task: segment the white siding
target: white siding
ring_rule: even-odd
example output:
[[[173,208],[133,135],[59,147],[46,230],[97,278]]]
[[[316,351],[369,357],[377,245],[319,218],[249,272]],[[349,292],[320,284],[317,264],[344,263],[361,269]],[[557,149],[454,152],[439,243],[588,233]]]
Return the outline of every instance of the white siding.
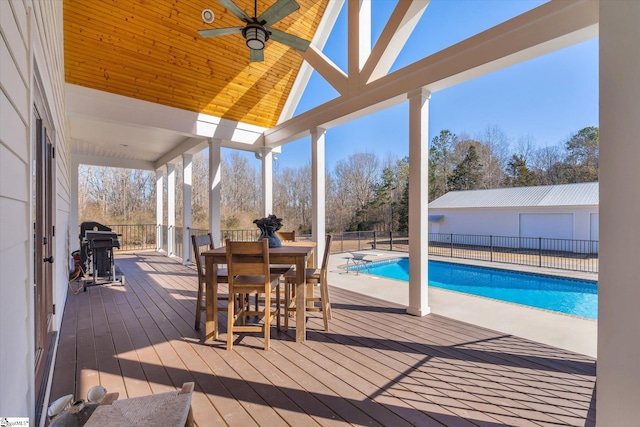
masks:
[[[2,318],[0,325],[0,376],[2,383],[0,390],[0,415],[5,416],[33,416],[33,338],[30,275],[30,201],[28,185],[29,169],[29,157],[28,122],[30,118],[27,57],[25,17],[15,19],[14,2],[0,1],[0,119],[2,123],[0,127],[0,231],[0,311]]]
[[[592,213],[590,216],[590,240],[599,240],[599,214],[597,213]]]
[[[31,179],[32,173],[31,126],[33,83],[33,70],[39,70],[46,103],[52,118],[56,151],[56,198],[58,209],[56,213],[56,267],[53,292],[58,314],[54,319],[54,328],[59,329],[66,291],[67,267],[69,186],[68,177],[69,152],[65,136],[63,85],[64,80],[63,67],[62,1],[41,0],[27,1],[17,0],[0,0],[0,265],[0,312],[2,316],[0,327],[0,416],[29,416],[33,422],[35,414],[34,366],[33,258],[32,232]],[[28,8],[34,12],[30,17],[27,13]]]
[[[512,208],[459,209],[429,208],[430,215],[443,215],[442,219],[438,224],[430,223],[430,232],[434,233],[502,236],[515,237],[534,237],[563,238],[585,240],[591,240],[591,215],[598,213],[598,206],[591,207],[559,208],[548,207],[540,208],[524,208],[520,207]],[[550,225],[542,227],[539,231],[534,233],[529,229],[521,230],[521,223],[520,219],[521,215],[534,217],[541,215],[570,215],[573,219],[571,224],[567,223],[558,229],[558,225],[552,221]]]

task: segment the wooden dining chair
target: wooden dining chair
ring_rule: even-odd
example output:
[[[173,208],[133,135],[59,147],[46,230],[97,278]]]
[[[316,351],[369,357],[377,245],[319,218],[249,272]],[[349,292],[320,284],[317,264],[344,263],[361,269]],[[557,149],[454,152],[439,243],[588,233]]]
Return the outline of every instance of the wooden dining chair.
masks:
[[[331,318],[331,307],[327,282],[328,262],[332,240],[332,236],[328,234],[325,240],[325,248],[321,268],[317,269],[308,267],[305,271],[306,283],[314,285],[311,294],[306,296],[306,311],[313,312],[322,312],[325,332],[329,330],[328,322]],[[288,331],[288,322],[289,314],[296,311],[295,307],[296,303],[295,298],[296,270],[292,267],[284,276],[285,289],[284,292],[285,297],[284,306],[284,330]],[[320,296],[315,296],[315,287],[319,287],[320,292]],[[320,303],[319,306],[315,306],[316,301]]]
[[[296,238],[295,234],[295,230],[291,231],[275,231],[276,235],[281,241],[285,242],[289,241],[291,242],[295,242]]]
[[[277,318],[277,327],[280,328],[280,284],[279,275],[270,273],[268,240],[264,240],[253,242],[227,240],[225,241],[227,257],[227,264],[229,272],[229,296],[234,303],[228,304],[227,349],[231,351],[233,344],[233,332],[262,332],[264,336],[264,349],[268,351],[270,342],[270,329],[273,319]],[[262,310],[251,310],[247,296],[254,293],[262,296],[264,302]],[[245,325],[245,319],[252,316],[263,316],[263,321],[261,325]],[[272,310],[270,294],[274,291],[276,296],[275,306]],[[240,296],[236,300],[235,296]]]
[[[206,311],[206,301],[204,293],[206,282],[205,262],[201,252],[205,250],[215,249],[211,232],[206,235],[192,235],[191,238],[198,276],[198,287],[195,322],[195,329],[199,331],[200,327],[201,313]],[[228,283],[228,272],[227,268],[218,268],[217,283]],[[211,299],[216,303],[221,300],[228,301],[228,297],[222,297],[218,296]],[[227,311],[227,306],[218,306],[217,311]],[[218,325],[217,314],[214,320]],[[220,330],[216,325],[216,331]]]
[[[291,231],[276,231],[276,236],[283,242],[295,242],[295,230]],[[278,264],[274,264],[276,265],[271,265],[271,273],[274,274],[284,275],[288,270],[292,268],[292,265]]]

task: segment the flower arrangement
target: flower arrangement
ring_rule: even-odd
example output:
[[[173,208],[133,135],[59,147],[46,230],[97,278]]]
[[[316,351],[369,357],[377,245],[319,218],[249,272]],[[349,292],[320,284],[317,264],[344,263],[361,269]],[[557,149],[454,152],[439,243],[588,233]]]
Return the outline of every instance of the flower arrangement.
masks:
[[[277,217],[276,215],[271,214],[266,217],[254,220],[253,222],[261,231],[261,235],[257,238],[260,240],[267,239],[269,242],[269,247],[278,247],[282,245],[279,239],[275,234],[275,231],[279,230],[282,226],[282,219]]]

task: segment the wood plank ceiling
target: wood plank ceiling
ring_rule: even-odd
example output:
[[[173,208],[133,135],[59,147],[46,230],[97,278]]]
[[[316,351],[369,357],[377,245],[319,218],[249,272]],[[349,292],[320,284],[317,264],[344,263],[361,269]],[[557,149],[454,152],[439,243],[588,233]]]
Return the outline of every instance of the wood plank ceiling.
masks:
[[[276,124],[302,63],[302,58],[295,50],[272,40],[268,41],[264,51],[265,62],[249,62],[249,49],[240,33],[205,40],[195,31],[202,29],[242,26],[242,22],[215,0],[64,0],[65,81],[69,83],[178,108],[269,128]],[[272,26],[310,41],[313,37],[329,0],[296,0],[301,8]],[[252,17],[254,6],[254,0],[234,0],[239,7]],[[215,12],[215,21],[210,25],[202,22],[201,11],[207,7]],[[276,0],[258,0],[258,15],[270,7]]]

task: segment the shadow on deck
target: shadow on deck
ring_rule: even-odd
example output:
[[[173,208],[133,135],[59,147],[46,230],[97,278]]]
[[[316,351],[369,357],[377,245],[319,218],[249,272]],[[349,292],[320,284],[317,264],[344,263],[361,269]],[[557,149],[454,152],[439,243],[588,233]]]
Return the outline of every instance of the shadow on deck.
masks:
[[[98,383],[125,398],[179,389],[184,382],[196,382],[192,406],[198,426],[227,425],[281,425],[496,426],[500,425],[595,426],[595,359],[431,314],[420,319],[406,314],[402,306],[331,287],[333,314],[329,332],[324,332],[321,317],[309,316],[307,342],[295,343],[295,328],[286,333],[272,331],[271,351],[262,351],[262,339],[252,334],[240,335],[232,351],[225,351],[226,317],[222,312],[220,341],[202,342],[203,333],[193,329],[197,280],[195,271],[157,253],[119,255],[116,263],[126,277],[126,286],[95,286],[77,295],[69,294],[65,309],[51,392],[51,400],[70,393],[85,399],[87,390]]]

